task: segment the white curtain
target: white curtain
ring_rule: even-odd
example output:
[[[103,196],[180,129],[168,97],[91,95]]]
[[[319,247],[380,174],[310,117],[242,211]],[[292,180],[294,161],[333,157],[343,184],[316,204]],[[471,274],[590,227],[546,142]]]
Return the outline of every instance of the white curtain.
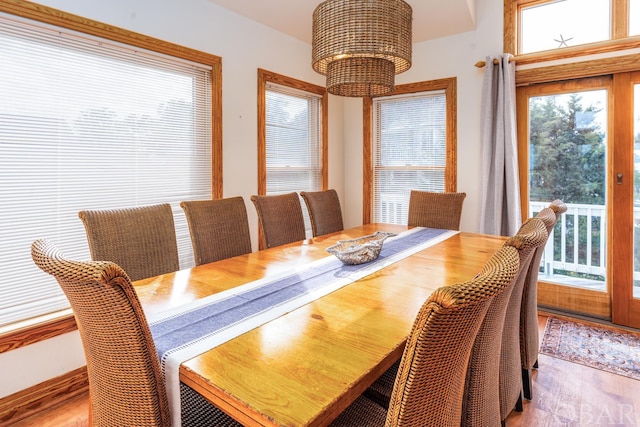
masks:
[[[481,120],[482,177],[481,186],[480,232],[488,234],[510,236],[516,233],[521,224],[521,216],[518,171],[516,117],[515,92],[515,62],[509,62],[511,54],[505,54],[496,58],[487,56],[483,86]]]

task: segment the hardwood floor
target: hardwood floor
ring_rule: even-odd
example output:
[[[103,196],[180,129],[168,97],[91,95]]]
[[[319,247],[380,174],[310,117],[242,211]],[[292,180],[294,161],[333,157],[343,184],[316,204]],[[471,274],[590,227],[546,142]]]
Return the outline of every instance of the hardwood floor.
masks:
[[[640,382],[628,378],[543,355],[539,355],[539,370],[534,370],[533,381],[533,400],[524,402],[524,411],[520,413],[513,412],[507,419],[507,427],[550,426],[582,427],[591,426],[633,426],[640,425]],[[12,425],[16,427],[83,427],[88,425],[88,396],[81,396],[52,409]],[[541,335],[548,317],[540,314],[539,323]]]
[[[62,404],[18,422],[9,425],[15,427],[86,427],[90,424],[88,423],[89,403],[88,394],[84,394],[75,397]]]
[[[585,427],[590,426],[640,426],[640,381],[544,355],[540,354],[538,359],[539,367],[533,374],[533,400],[524,402],[524,411],[520,413],[512,412],[507,419],[507,427],[550,426]],[[539,315],[540,338],[546,324],[547,316]]]

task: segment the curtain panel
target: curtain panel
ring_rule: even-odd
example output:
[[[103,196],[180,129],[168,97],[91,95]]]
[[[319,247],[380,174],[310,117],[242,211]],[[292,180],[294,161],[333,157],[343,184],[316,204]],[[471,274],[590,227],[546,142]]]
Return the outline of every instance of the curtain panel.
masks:
[[[479,232],[488,234],[510,236],[516,234],[521,224],[516,122],[515,85],[515,62],[510,62],[511,54],[505,54],[498,57],[487,57],[483,85],[481,112],[481,141],[482,161],[481,202]]]

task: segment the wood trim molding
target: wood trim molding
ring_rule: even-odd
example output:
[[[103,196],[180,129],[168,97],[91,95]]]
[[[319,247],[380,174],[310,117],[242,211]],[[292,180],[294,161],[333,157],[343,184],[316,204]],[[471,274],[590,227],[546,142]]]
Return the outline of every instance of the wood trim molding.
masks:
[[[588,60],[595,55],[616,57],[622,56],[626,52],[632,52],[636,49],[640,48],[640,36],[630,37],[631,38],[609,40],[583,45],[568,47],[562,49],[524,54],[515,56],[515,60],[519,66],[534,64],[544,64],[552,61],[579,62],[583,62]]]
[[[372,150],[373,146],[373,101],[371,97],[365,97],[363,100],[363,224],[369,224],[372,220],[373,189],[373,154]]]
[[[446,144],[445,189],[448,193],[457,191],[457,77],[441,79],[398,85],[390,96],[404,94],[442,90],[446,92],[446,123],[447,127]],[[373,178],[373,99],[365,97],[363,101],[363,224],[372,223]]]
[[[258,181],[257,183],[258,195],[266,195],[266,88],[270,74],[266,70],[258,69],[257,100],[258,100],[257,111],[258,116],[257,119],[258,132],[257,139],[257,162],[258,160],[257,169],[258,173],[257,174]]]
[[[100,22],[25,0],[1,0],[0,5],[0,11],[56,26],[88,34],[128,45],[132,45],[198,63],[210,65],[222,61],[219,56],[214,55],[182,46]]]
[[[0,425],[9,425],[25,418],[54,406],[73,397],[80,395],[84,393],[88,393],[89,387],[86,367],[82,367],[63,375],[49,380],[29,388],[0,399]]]
[[[558,65],[546,66],[516,70],[516,85],[519,86],[581,78],[598,76],[624,72],[630,72],[640,70],[640,54],[630,54],[632,55],[618,56],[588,61],[575,62]]]
[[[63,334],[77,330],[75,319],[70,309],[65,311],[66,314],[38,323],[28,323],[21,327],[4,332],[0,332],[0,353],[2,353],[22,347]]]
[[[212,142],[212,148],[211,152],[212,158],[212,199],[223,198],[223,147],[222,140],[223,138],[222,121],[222,62],[220,59],[210,64],[212,66],[211,79],[212,100],[211,109],[212,118],[211,122]]]
[[[515,0],[504,0],[503,15],[504,24],[503,43],[503,52],[515,55],[517,51],[516,43],[517,25],[517,6]]]
[[[612,0],[612,9],[613,21],[612,36],[614,39],[618,39],[626,37],[629,33],[629,19],[626,18],[629,16],[629,0]]]
[[[611,314],[610,301],[607,293],[584,289],[570,289],[567,287],[542,281],[538,281],[538,304],[541,309],[550,308],[591,317],[595,317],[608,320],[611,319]]]
[[[446,86],[445,90],[446,94],[446,118],[447,122],[446,143],[446,161],[445,184],[445,188],[447,192],[457,192],[457,80],[455,77],[448,79],[444,82]]]
[[[321,122],[322,130],[321,128],[322,148],[321,158],[322,166],[322,189],[325,190],[329,189],[328,178],[329,163],[328,152],[328,141],[329,135],[328,131],[329,121],[328,115],[329,107],[329,97],[327,96],[326,91],[322,97],[322,115]]]

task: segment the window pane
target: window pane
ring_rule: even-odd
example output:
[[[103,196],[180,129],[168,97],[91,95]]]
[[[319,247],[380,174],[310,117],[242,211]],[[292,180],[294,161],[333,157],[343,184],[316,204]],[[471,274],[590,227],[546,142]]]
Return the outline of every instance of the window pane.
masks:
[[[593,90],[529,98],[529,215],[532,216],[557,198],[565,202],[568,208],[551,235],[542,259],[540,277],[547,281],[568,286],[585,287],[593,290],[606,291],[606,232],[607,218],[606,199],[607,119],[607,90]]]
[[[84,228],[77,215],[78,210],[137,206],[165,202],[173,204],[182,267],[193,265],[189,233],[179,202],[186,199],[211,198],[211,106],[210,69],[130,48],[59,30],[55,31],[0,18],[0,143],[0,229],[0,252],[3,266],[0,276],[0,325],[66,308],[68,304],[54,279],[40,271],[30,259],[30,244],[36,239],[47,238],[59,245],[68,258],[90,259]]]
[[[630,0],[629,11],[629,36],[635,36],[640,35],[640,0]]]
[[[435,191],[445,191],[444,175],[446,164],[446,96],[441,91],[417,96],[379,98],[374,101],[374,198],[373,217],[375,222],[403,224],[407,222],[409,196],[412,189]]]
[[[270,195],[304,191],[322,191],[321,103],[321,97],[308,93],[278,85],[269,82],[265,96],[266,104],[266,169],[267,173],[266,194]],[[311,238],[311,226],[306,207],[302,199],[300,199],[308,235]]]
[[[611,39],[611,27],[610,0],[560,0],[521,9],[521,53],[527,53],[573,46]]]

